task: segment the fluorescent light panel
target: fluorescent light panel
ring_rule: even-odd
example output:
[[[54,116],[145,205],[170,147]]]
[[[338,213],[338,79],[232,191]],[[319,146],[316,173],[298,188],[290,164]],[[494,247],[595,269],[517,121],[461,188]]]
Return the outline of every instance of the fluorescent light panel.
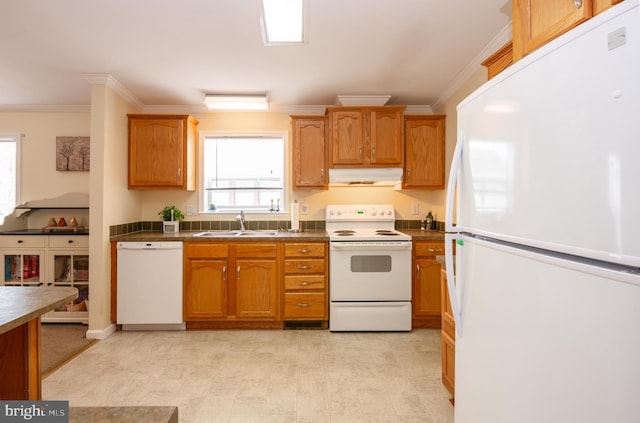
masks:
[[[206,94],[204,102],[209,110],[237,110],[241,111],[258,110],[268,110],[268,101],[266,95],[222,95]]]
[[[265,44],[301,43],[304,42],[304,28],[303,24],[304,18],[304,0],[262,0],[262,23],[263,35]]]

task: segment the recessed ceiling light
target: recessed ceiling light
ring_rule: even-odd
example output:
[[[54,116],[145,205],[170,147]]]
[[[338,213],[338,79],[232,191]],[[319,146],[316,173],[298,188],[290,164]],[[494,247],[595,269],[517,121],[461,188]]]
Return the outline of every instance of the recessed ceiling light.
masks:
[[[263,36],[263,40],[266,45],[300,43],[304,42],[304,34],[305,0],[261,0],[261,21]]]

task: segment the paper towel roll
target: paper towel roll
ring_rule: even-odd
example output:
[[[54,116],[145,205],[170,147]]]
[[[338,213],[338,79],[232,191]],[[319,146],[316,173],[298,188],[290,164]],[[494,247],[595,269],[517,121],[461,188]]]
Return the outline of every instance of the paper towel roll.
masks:
[[[291,221],[291,230],[294,231],[299,231],[300,227],[299,216],[300,213],[299,208],[299,203],[296,202],[298,201],[294,201],[291,205],[290,213]]]

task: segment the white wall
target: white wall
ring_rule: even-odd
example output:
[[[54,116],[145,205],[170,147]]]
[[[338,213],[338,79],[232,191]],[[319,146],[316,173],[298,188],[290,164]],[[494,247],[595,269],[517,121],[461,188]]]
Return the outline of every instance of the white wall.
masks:
[[[21,183],[20,202],[56,197],[69,192],[89,193],[89,172],[74,171],[66,172],[56,171],[55,153],[57,136],[90,136],[90,112],[64,113],[6,112],[0,114],[0,133],[21,133]]]
[[[137,112],[133,107],[106,85],[93,85],[91,92],[92,103],[91,134],[92,147],[91,152],[92,169],[90,205],[90,308],[88,338],[105,338],[115,329],[110,318],[111,304],[111,262],[109,226],[125,222],[138,221],[140,217],[140,204],[139,193],[127,190],[127,134],[128,128],[127,113]]]

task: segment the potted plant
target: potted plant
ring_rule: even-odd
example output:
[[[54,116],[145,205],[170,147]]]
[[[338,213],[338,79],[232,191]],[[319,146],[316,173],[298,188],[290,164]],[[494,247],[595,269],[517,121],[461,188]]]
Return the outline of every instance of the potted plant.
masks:
[[[184,215],[181,210],[174,205],[170,206],[165,206],[158,214],[162,217],[163,221],[163,232],[171,233],[175,233],[179,232],[179,221],[184,220]]]

